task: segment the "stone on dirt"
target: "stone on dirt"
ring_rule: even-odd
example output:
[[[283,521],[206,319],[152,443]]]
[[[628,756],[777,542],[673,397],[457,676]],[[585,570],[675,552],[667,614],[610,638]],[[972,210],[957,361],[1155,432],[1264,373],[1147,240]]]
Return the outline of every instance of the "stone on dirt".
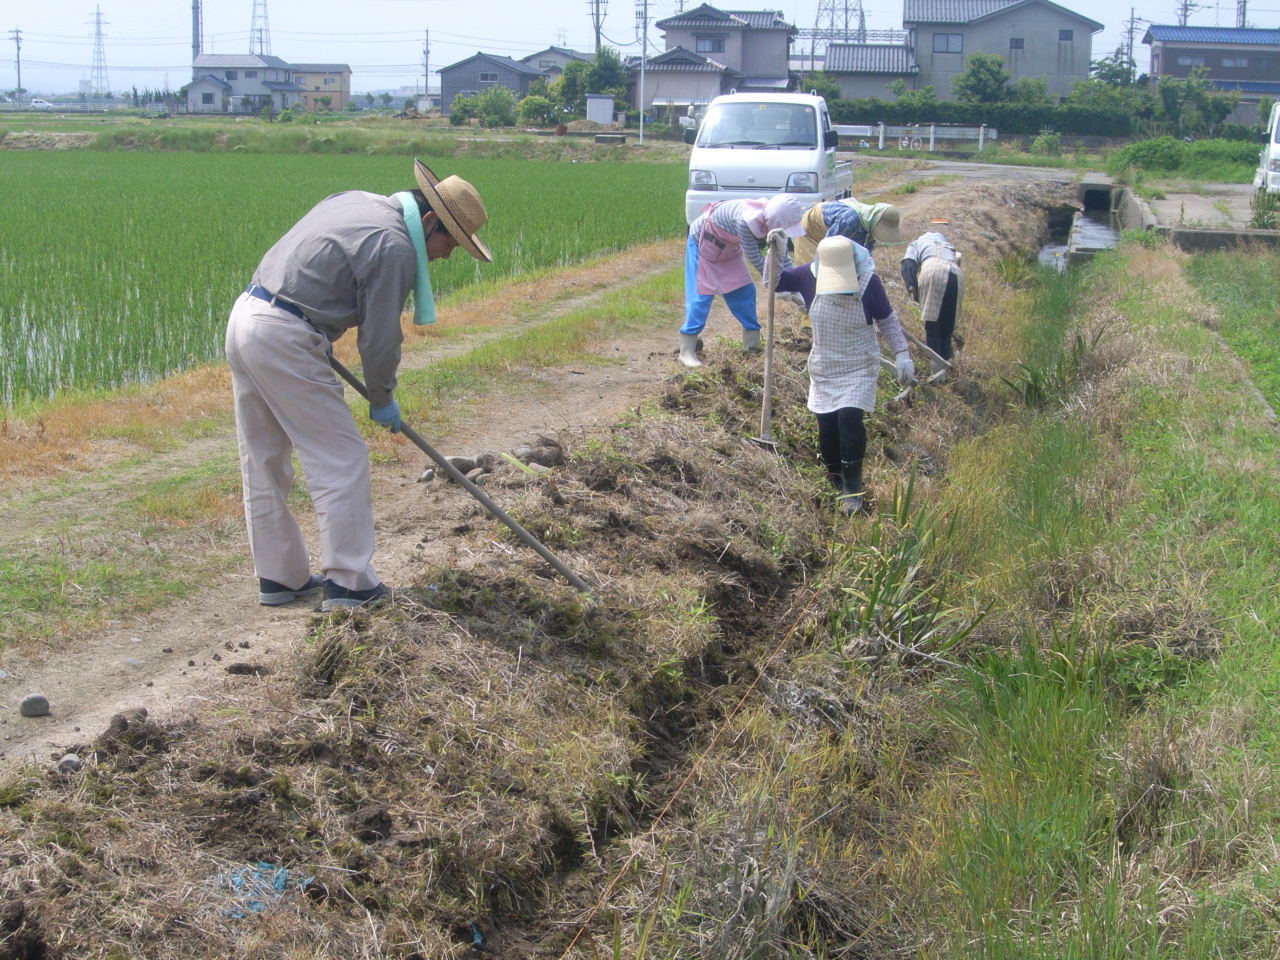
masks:
[[[19,708],[21,716],[30,718],[46,716],[50,715],[50,706],[47,697],[40,693],[32,693],[23,698]]]
[[[458,456],[449,456],[445,458],[456,470],[465,475],[476,468],[477,464],[473,458]]]
[[[62,773],[73,773],[79,771],[83,764],[82,760],[76,753],[68,753],[61,758],[57,765],[57,770]]]

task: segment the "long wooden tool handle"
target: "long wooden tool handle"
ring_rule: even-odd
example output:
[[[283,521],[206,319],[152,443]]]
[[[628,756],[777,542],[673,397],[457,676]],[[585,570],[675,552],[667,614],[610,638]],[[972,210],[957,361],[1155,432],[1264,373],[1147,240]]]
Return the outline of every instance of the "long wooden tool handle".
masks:
[[[539,541],[501,508],[482,490],[436,450],[412,428],[402,422],[400,432],[431,458],[453,481],[461,486],[494,516],[508,527],[525,543],[533,549],[575,588],[583,593],[592,594],[591,588],[568,568]],[[369,395],[364,384],[336,358],[330,356],[329,361],[334,371],[368,401]]]

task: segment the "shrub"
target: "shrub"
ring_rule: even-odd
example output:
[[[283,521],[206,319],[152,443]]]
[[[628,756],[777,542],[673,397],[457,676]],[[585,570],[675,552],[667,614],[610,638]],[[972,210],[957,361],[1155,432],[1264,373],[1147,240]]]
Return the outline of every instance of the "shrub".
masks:
[[[1045,130],[1035,137],[1030,146],[1030,153],[1045,156],[1057,156],[1061,154],[1061,134],[1053,131]]]

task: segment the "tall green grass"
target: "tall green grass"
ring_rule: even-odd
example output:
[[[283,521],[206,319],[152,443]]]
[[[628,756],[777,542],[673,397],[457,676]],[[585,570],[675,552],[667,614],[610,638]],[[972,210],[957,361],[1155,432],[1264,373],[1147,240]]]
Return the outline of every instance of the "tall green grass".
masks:
[[[263,253],[309,208],[328,194],[354,188],[387,194],[413,186],[409,157],[66,152],[9,152],[0,168],[0,408],[42,401],[61,391],[100,390],[159,377],[219,357],[226,315]],[[494,263],[486,266],[460,253],[430,268],[438,297],[499,278],[572,263],[654,239],[675,236],[685,229],[680,202],[684,170],[676,164],[579,164],[483,159],[427,159],[439,173],[463,175],[479,188],[491,218],[482,234],[494,252]]]

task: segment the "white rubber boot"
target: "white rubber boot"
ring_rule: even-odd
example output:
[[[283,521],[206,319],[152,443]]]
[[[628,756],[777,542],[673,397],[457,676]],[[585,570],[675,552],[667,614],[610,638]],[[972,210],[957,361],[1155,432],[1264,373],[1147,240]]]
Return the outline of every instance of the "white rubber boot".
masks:
[[[684,366],[691,368],[702,366],[702,362],[697,357],[698,334],[682,334],[679,359]]]
[[[743,350],[749,352],[758,349],[760,345],[761,333],[760,329],[750,330],[744,328],[742,334]]]

